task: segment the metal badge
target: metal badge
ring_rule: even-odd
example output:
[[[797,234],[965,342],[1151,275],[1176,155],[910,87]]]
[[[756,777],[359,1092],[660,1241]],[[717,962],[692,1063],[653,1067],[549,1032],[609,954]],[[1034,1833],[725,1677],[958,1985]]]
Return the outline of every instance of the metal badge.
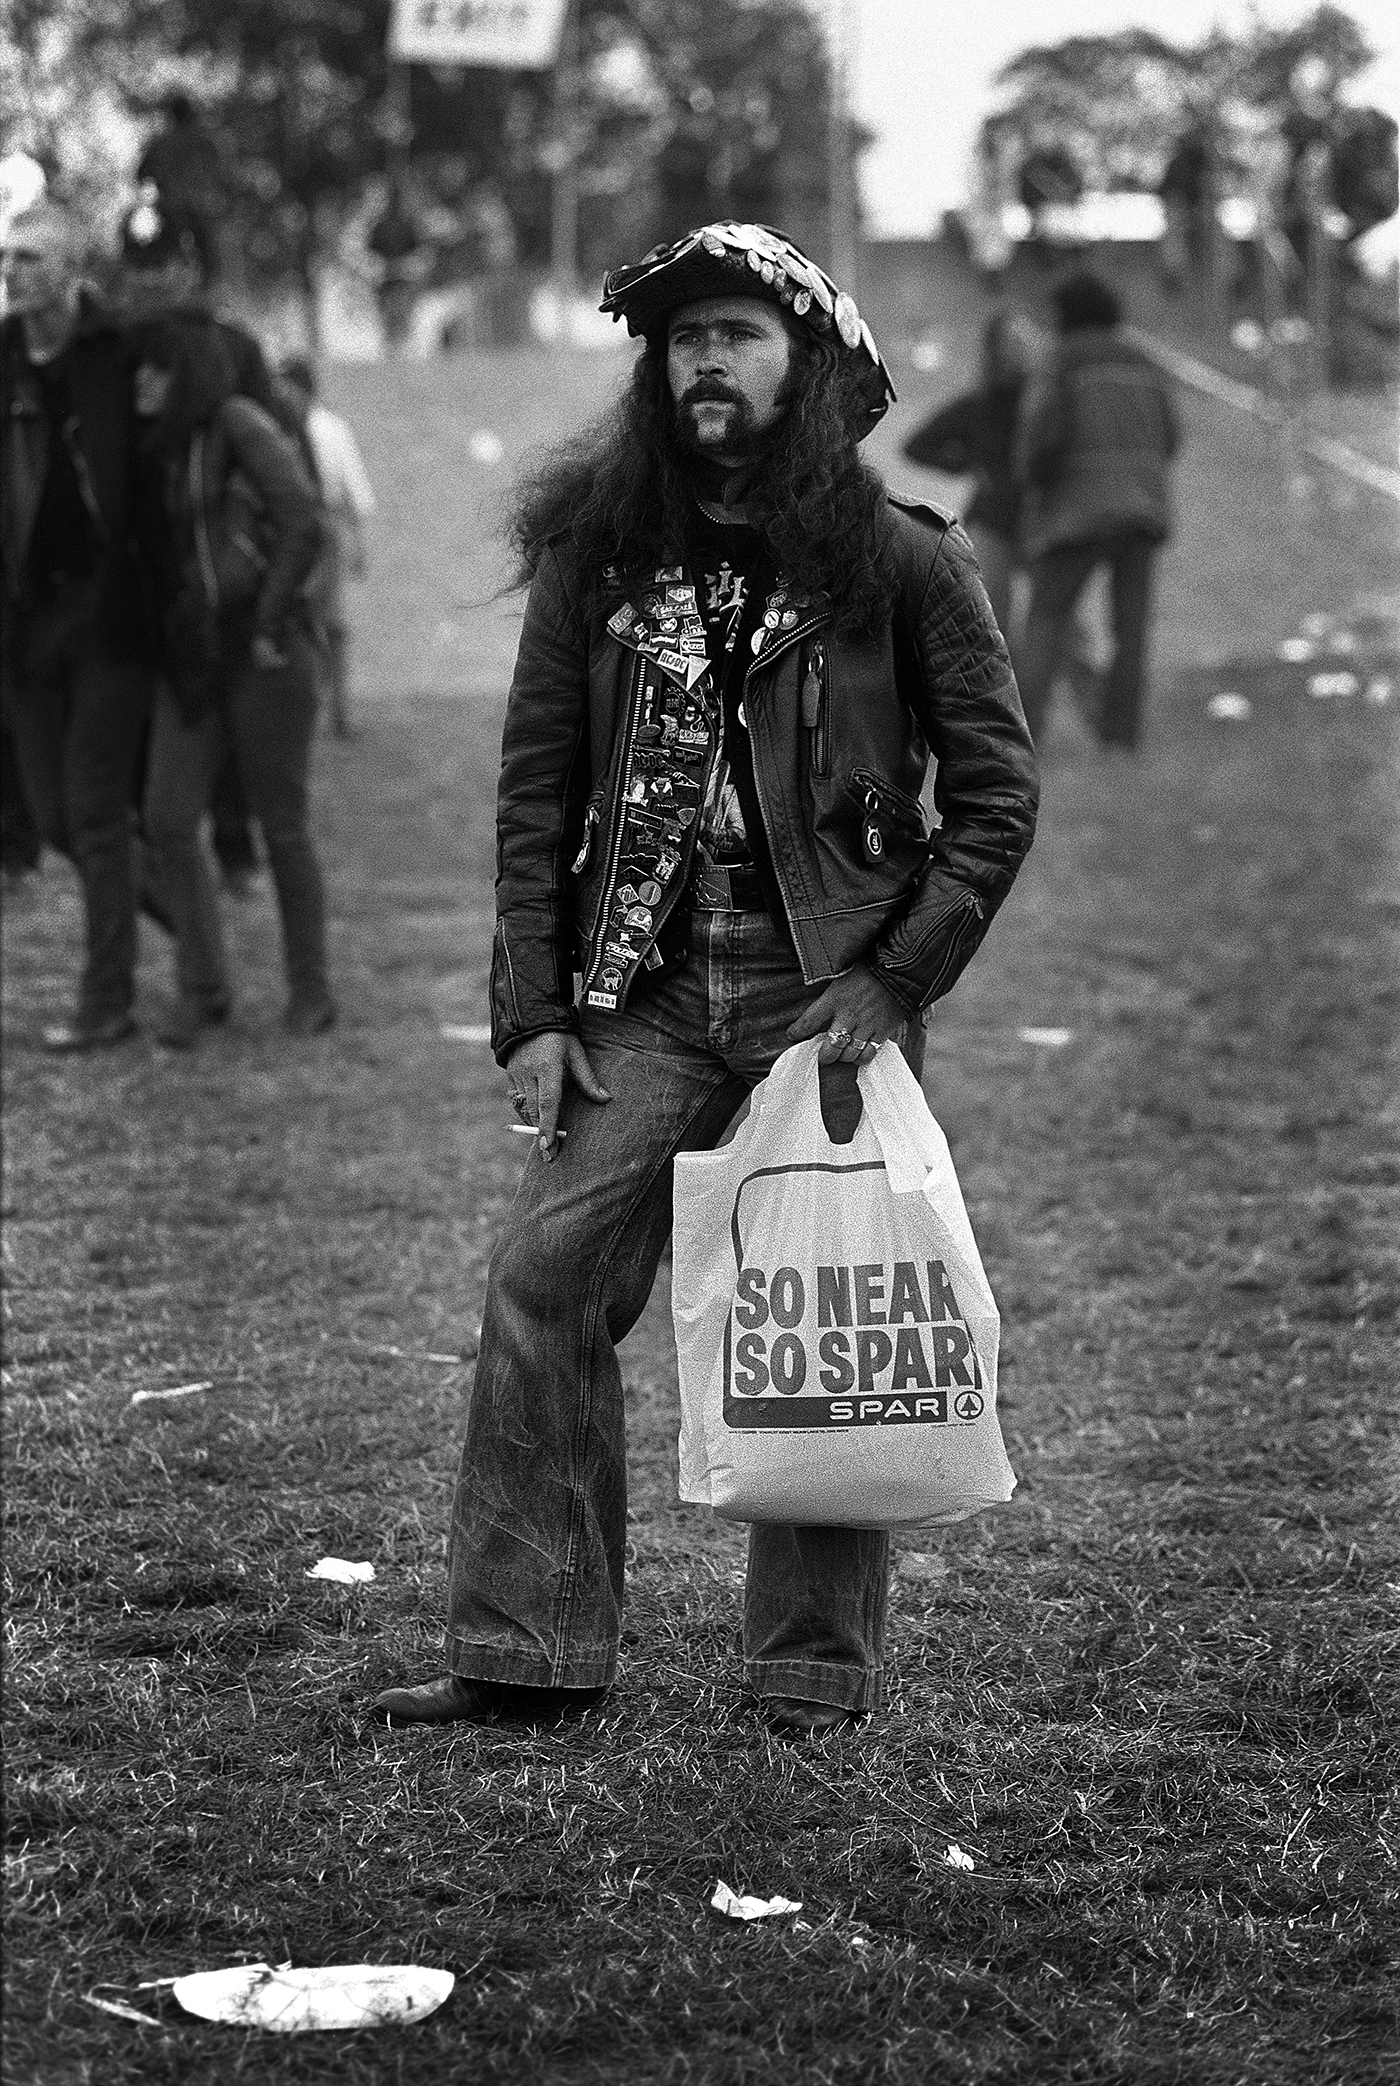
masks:
[[[627,911],[625,925],[649,933],[653,922],[653,912],[648,906],[638,905],[631,908]]]
[[[663,895],[662,885],[650,877],[638,887],[637,896],[642,904],[649,907],[655,907],[660,901]]]

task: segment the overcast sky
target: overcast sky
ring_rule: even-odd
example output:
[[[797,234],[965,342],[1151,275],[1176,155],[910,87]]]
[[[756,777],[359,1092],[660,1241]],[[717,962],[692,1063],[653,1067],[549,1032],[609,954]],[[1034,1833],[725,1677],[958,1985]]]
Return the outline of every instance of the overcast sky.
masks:
[[[869,229],[878,236],[911,236],[929,231],[943,209],[962,200],[974,134],[990,100],[992,79],[1002,63],[1030,43],[1053,43],[1073,34],[1109,33],[1135,24],[1150,24],[1178,41],[1190,41],[1218,22],[1229,28],[1244,27],[1252,10],[1240,0],[1171,0],[1170,7],[1125,4],[1125,0],[935,0],[817,0],[830,17],[843,11],[854,21],[856,41],[854,97],[858,117],[879,136],[863,161],[862,190]],[[1400,9],[1393,0],[1342,0],[1383,57],[1365,83],[1365,98],[1395,111],[1400,104]],[[1290,24],[1313,7],[1263,0],[1256,11],[1269,23]]]

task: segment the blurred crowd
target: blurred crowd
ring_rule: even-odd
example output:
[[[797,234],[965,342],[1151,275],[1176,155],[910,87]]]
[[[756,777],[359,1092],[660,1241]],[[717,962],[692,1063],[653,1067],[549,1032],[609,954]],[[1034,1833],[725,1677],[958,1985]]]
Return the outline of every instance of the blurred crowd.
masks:
[[[40,194],[0,226],[4,622],[0,674],[4,738],[3,850],[7,885],[24,879],[48,846],[71,858],[83,896],[86,950],[71,1006],[45,1026],[43,1043],[54,1052],[88,1051],[132,1035],[138,919],[143,915],[171,937],[173,985],[154,1027],[160,1043],[186,1049],[230,1017],[235,996],[218,888],[242,894],[259,868],[257,829],[279,909],[287,989],[285,1028],[301,1038],[327,1029],[337,1016],[328,967],[322,875],[310,822],[309,775],[316,717],[324,705],[336,734],[351,734],[345,578],[363,572],[372,491],[350,427],[319,400],[312,362],[295,356],[271,370],[255,337],[219,311],[219,227],[200,129],[184,103],[147,150],[100,297],[90,282],[91,232],[62,202]]]

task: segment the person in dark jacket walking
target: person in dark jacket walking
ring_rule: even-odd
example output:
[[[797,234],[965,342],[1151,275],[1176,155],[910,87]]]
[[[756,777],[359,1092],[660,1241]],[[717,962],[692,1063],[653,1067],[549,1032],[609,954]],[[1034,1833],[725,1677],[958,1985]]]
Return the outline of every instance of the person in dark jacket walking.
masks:
[[[977,556],[982,578],[999,627],[1005,632],[1010,628],[1013,574],[1017,563],[1021,488],[1014,471],[1014,443],[1018,410],[1029,370],[1029,357],[1013,318],[1003,311],[990,316],[983,331],[980,382],[975,389],[957,396],[930,415],[903,444],[903,455],[914,464],[958,477],[975,476],[973,496],[962,519]]]
[[[1038,741],[1045,727],[1054,682],[1081,593],[1094,570],[1106,564],[1111,582],[1114,656],[1103,683],[1093,723],[1103,744],[1135,748],[1140,734],[1153,572],[1157,551],[1170,533],[1170,465],[1180,443],[1176,410],[1168,379],[1155,362],[1122,335],[1122,307],[1113,289],[1086,271],[1063,280],[1051,295],[1059,330],[1057,351],[1025,396],[1017,434],[1015,467],[1025,489],[1023,524],[1033,590],[1016,666],[1027,720]]]
[[[7,726],[19,760],[24,789],[43,841],[71,857],[82,885],[87,952],[75,1011],[42,1032],[46,1048],[65,1053],[115,1044],[132,1034],[137,905],[133,788],[152,692],[146,578],[134,548],[136,448],[132,357],[128,342],[80,286],[80,230],[67,210],[45,201],[12,222],[0,253],[7,314],[0,328],[0,484],[4,604],[0,665]]]
[[[714,1146],[746,1096],[793,1042],[818,1037],[828,1095],[909,1028],[952,987],[1007,893],[1032,838],[1037,794],[1034,759],[1007,654],[964,534],[938,511],[891,497],[857,450],[893,396],[886,369],[854,302],[779,232],[727,222],[705,226],[607,277],[603,307],[645,340],[630,389],[611,420],[548,462],[518,502],[514,533],[530,592],[503,736],[492,993],[493,1044],[518,1114],[537,1134],[492,1267],[449,1542],[447,1675],[380,1695],[374,1713],[393,1722],[488,1720],[505,1709],[544,1715],[593,1701],[615,1672],[626,1539],[623,1398],[616,1345],[643,1310],[670,1227],[673,1156]],[[824,1732],[879,1705],[889,1541],[868,1529],[763,1526],[752,1531],[745,1623],[746,1675],[776,1729]],[[919,800],[930,751],[937,757],[938,830],[930,835]]]
[[[140,332],[136,399],[149,424],[145,458],[163,547],[164,672],[156,708],[143,812],[144,832],[176,933],[178,992],[157,1026],[157,1038],[174,1049],[194,1045],[202,1029],[228,1019],[232,987],[214,887],[199,833],[220,759],[232,744],[265,842],[280,910],[289,996],[284,1020],[293,1033],[309,1036],[329,1026],[336,1015],[328,983],[322,878],[309,827],[308,774],[316,708],[316,661],[303,588],[319,544],[319,502],[294,443],[267,413],[235,389],[233,365],[216,325],[197,314],[174,312]]]

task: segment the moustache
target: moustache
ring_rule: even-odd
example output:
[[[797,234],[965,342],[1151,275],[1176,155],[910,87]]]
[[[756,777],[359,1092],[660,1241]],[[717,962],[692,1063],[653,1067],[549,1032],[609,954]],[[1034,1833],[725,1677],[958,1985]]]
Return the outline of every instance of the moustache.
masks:
[[[741,407],[746,403],[742,394],[716,380],[699,379],[684,392],[679,401],[680,406],[684,407],[703,402],[722,402]]]

